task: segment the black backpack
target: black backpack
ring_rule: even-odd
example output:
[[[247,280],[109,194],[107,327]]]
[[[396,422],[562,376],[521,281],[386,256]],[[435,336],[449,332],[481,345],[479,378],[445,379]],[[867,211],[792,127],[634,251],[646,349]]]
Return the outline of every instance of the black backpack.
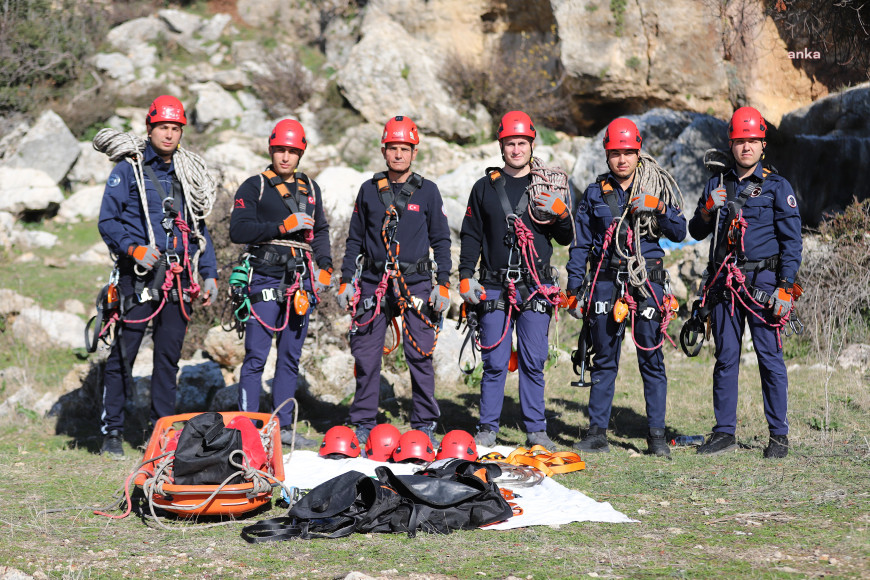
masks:
[[[185,424],[180,435],[173,463],[174,483],[178,485],[217,485],[223,483],[225,479],[240,469],[230,464],[229,460],[232,453],[243,450],[241,431],[237,429],[226,429],[221,414],[212,412],[195,415]],[[227,483],[232,484],[244,483],[243,477],[239,475]],[[241,461],[241,455],[235,459]]]
[[[241,536],[250,543],[282,540],[298,537],[303,539],[344,537],[354,532],[366,533],[377,532],[391,533],[404,532],[413,538],[418,530],[431,533],[448,534],[457,529],[471,529],[508,519],[513,512],[492,480],[502,473],[498,466],[461,460],[452,460],[441,468],[412,475],[395,475],[388,467],[376,467],[377,481],[355,471],[342,474],[312,489],[293,506],[285,517],[274,518],[243,528]]]

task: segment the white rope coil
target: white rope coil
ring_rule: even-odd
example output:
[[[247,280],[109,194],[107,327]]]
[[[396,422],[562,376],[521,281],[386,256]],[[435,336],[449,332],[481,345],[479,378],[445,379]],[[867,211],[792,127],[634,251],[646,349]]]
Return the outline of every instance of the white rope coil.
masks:
[[[633,181],[632,190],[635,194],[647,193],[661,200],[665,206],[679,209],[684,207],[684,199],[680,189],[672,175],[659,165],[655,158],[640,150],[638,164]],[[649,292],[645,287],[648,277],[644,258],[642,254],[640,240],[643,235],[656,239],[662,236],[657,217],[649,213],[639,213],[633,221],[634,255],[630,255],[616,243],[615,251],[620,258],[627,260],[627,268],[629,283],[638,289],[643,297],[649,297]],[[620,219],[618,230],[630,209],[628,203]]]
[[[533,157],[530,164],[531,182],[527,190],[529,195],[529,212],[534,222],[541,224],[554,224],[558,217],[548,212],[543,212],[538,209],[535,202],[542,194],[549,191],[554,193],[563,201],[570,211],[573,207],[568,182],[568,175],[564,170],[558,167],[547,167],[540,158]]]

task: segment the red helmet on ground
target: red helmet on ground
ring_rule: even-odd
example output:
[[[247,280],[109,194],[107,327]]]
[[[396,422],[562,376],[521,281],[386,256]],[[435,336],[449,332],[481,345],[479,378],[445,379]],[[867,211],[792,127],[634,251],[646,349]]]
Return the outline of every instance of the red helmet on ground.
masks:
[[[446,434],[442,440],[437,454],[436,459],[454,458],[475,461],[478,457],[477,447],[473,437],[470,433],[462,430],[452,430]]]
[[[341,425],[330,428],[325,434],[319,450],[319,455],[323,457],[334,454],[338,454],[353,458],[360,456],[360,446],[355,432],[351,428]]]
[[[603,146],[606,151],[610,150],[627,149],[639,150],[642,145],[642,138],[638,129],[634,122],[625,118],[616,118],[607,127],[603,139]]]
[[[536,137],[536,130],[530,117],[525,113],[521,111],[510,111],[502,117],[497,133],[497,138],[499,141],[507,137],[520,136],[524,136],[533,141]]]
[[[760,112],[756,109],[752,107],[740,107],[733,114],[728,129],[729,135],[729,139],[752,138],[757,138],[764,139],[766,135],[766,124]]]
[[[391,458],[393,452],[398,445],[401,434],[398,428],[393,425],[388,423],[376,425],[371,431],[366,442],[365,447],[366,455],[369,459],[381,462],[385,462]]]
[[[153,125],[163,122],[174,122],[183,125],[187,125],[184,109],[182,103],[175,97],[168,95],[163,95],[156,98],[150,106],[146,118],[146,123]]]
[[[285,119],[278,122],[271,133],[269,140],[269,146],[285,146],[305,151],[307,144],[304,129],[298,121],[291,119]]]
[[[426,462],[432,462],[435,458],[435,452],[433,448],[432,443],[428,436],[420,430],[410,430],[400,436],[397,448],[393,451],[392,458],[395,462],[409,461]]]
[[[388,120],[385,125],[381,141],[382,145],[390,142],[405,143],[417,146],[419,143],[419,134],[417,126],[410,118],[402,116],[397,116]]]

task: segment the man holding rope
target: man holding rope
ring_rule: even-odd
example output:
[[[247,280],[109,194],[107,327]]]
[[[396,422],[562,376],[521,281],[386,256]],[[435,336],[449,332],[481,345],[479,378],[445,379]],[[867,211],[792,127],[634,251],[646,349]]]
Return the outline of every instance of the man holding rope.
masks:
[[[418,154],[419,135],[417,125],[409,117],[397,116],[386,122],[380,148],[388,169],[363,183],[357,196],[350,222],[338,299],[339,305],[351,312],[350,347],[355,360],[356,391],[349,415],[349,422],[354,425],[360,446],[364,447],[371,430],[376,424],[379,401],[381,360],[386,348],[383,344],[390,321],[401,319],[401,331],[395,321],[393,325],[396,343],[401,332],[404,352],[411,379],[412,391],[411,428],[425,432],[436,449],[435,430],[441,413],[435,397],[435,379],[432,356],[436,344],[442,316],[449,306],[450,232],[440,192],[437,185],[412,171],[412,163]],[[434,254],[435,268],[430,257],[430,247]],[[431,284],[434,270],[437,285]]]
[[[472,187],[461,231],[461,246],[459,268],[461,294],[467,308],[475,309],[479,319],[479,339],[475,337],[483,362],[480,415],[475,441],[479,446],[495,446],[503,404],[505,384],[512,352],[512,330],[516,325],[517,343],[516,359],[519,376],[519,395],[527,446],[541,445],[552,451],[556,448],[546,432],[544,367],[548,357],[548,334],[551,315],[560,302],[557,273],[550,265],[553,249],[551,239],[564,246],[572,241],[571,195],[564,172],[547,170],[533,154],[536,130],[529,116],[521,111],[511,111],[503,116],[497,134],[505,166],[500,169],[492,168]],[[473,277],[479,261],[479,280]]]
[[[101,453],[114,458],[123,458],[124,403],[133,391],[132,368],[149,321],[153,327],[153,372],[151,378],[151,423],[175,412],[178,364],[194,300],[198,297],[208,307],[217,293],[217,270],[215,252],[203,218],[211,211],[215,187],[200,159],[191,153],[178,149],[186,119],[183,105],[174,96],[162,95],[151,104],[146,117],[148,140],[140,147],[140,138],[131,139],[110,130],[97,136],[94,147],[104,151],[113,144],[98,144],[102,135],[111,134],[106,140],[123,140],[133,146],[112,160],[127,159],[116,165],[107,180],[98,223],[99,230],[110,251],[116,256],[117,286],[120,293],[122,320],[105,367],[101,419],[104,438]],[[196,282],[198,268],[204,280],[202,288]]]
[[[622,341],[627,325],[637,348],[637,358],[643,382],[648,424],[648,452],[657,456],[669,456],[669,450],[665,438],[667,380],[662,350],[667,324],[674,313],[675,301],[667,288],[667,273],[662,264],[663,251],[658,241],[661,235],[677,243],[686,236],[686,220],[680,209],[682,205],[677,184],[650,156],[641,153],[642,138],[635,124],[629,119],[617,118],[608,125],[602,142],[610,172],[600,175],[587,188],[576,212],[576,242],[571,249],[567,266],[569,294],[572,298],[570,314],[590,325],[593,358],[589,403],[590,429],[574,447],[585,452],[609,452],[606,433],[610,420]]]
[[[764,407],[769,429],[769,442],[763,453],[764,458],[785,458],[788,452],[788,379],[781,346],[780,331],[788,322],[799,288],[795,282],[802,255],[801,219],[792,186],[773,169],[763,165],[767,124],[759,112],[751,107],[741,107],[734,112],[728,127],[729,146],[736,165],[722,175],[710,179],[688,226],[693,238],[701,240],[712,234],[709,274],[704,286],[704,305],[709,307],[716,361],[713,376],[713,403],[716,422],[711,437],[696,450],[700,454],[717,454],[732,451],[738,447],[735,437],[738,394],[738,374],[743,333],[747,321],[759,365]]]
[[[302,348],[307,335],[311,308],[322,300],[323,294],[330,288],[333,268],[328,224],[318,184],[297,169],[307,145],[304,129],[297,120],[285,119],[277,123],[269,138],[270,165],[265,171],[246,180],[236,192],[230,223],[230,238],[233,243],[248,244],[242,265],[248,269],[250,313],[245,332],[246,353],[240,375],[238,406],[240,411],[259,412],[262,375],[274,336],[277,350],[277,361],[272,386],[272,400],[281,428],[282,443],[292,447],[311,447],[317,443],[294,432],[294,405],[281,403],[295,396]]]

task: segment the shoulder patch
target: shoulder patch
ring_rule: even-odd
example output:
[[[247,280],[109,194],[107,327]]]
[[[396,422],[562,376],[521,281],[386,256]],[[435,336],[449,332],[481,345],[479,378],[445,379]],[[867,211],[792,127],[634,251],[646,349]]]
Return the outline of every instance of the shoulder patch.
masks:
[[[447,217],[447,214],[443,204],[442,203],[441,210],[442,214],[446,217]]]
[[[465,216],[468,217],[472,217],[471,207],[469,206],[468,205],[466,211]]]
[[[796,199],[794,195],[789,195],[786,200],[789,206],[793,208],[797,208],[797,204]]]
[[[121,180],[121,177],[116,173],[111,173],[107,181],[107,186],[111,187],[115,187],[120,184]]]
[[[419,212],[421,207],[417,204],[411,204],[409,203],[406,208],[410,211]]]
[[[234,208],[244,209],[245,207],[244,199],[240,198],[236,198],[234,202]]]

